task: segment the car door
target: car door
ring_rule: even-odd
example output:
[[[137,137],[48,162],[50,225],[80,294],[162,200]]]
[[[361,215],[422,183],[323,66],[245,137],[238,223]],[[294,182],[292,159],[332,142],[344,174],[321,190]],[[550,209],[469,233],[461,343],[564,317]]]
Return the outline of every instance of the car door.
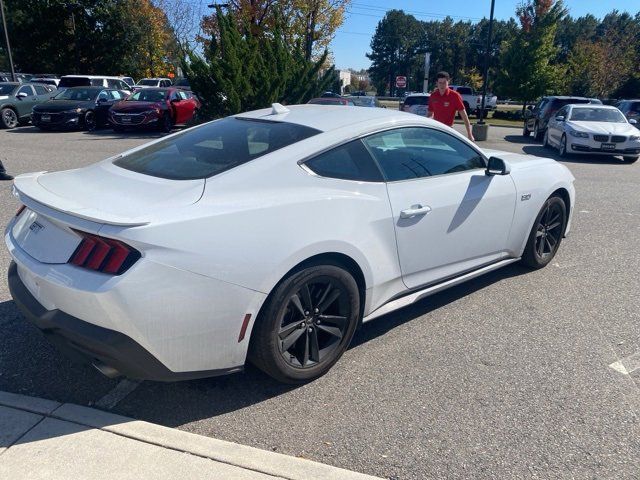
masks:
[[[111,94],[111,90],[102,90],[98,95],[96,101],[96,105],[95,110],[97,123],[100,125],[107,123],[108,117],[108,112],[111,107],[115,102],[115,97]]]
[[[527,129],[533,132],[535,124],[540,116],[542,111],[549,101],[547,98],[543,98],[531,111],[531,113],[526,120],[527,124]]]
[[[194,112],[197,105],[195,100],[186,92],[182,91],[178,91],[177,93],[180,100],[180,107],[182,110],[183,118],[182,122],[185,123],[189,121],[193,118]]]
[[[22,85],[16,93],[16,99],[15,103],[18,115],[21,119],[30,117],[33,106],[37,103],[38,97],[37,99],[36,93],[32,85]]]
[[[410,289],[439,281],[499,260],[508,256],[506,249],[515,207],[516,191],[511,176],[486,176],[485,171],[485,159],[475,148],[450,134],[438,129],[419,127],[407,127],[386,131],[366,137],[363,141],[377,161],[387,180],[387,188],[393,214],[399,259],[404,283]]]
[[[562,136],[564,132],[565,124],[569,114],[569,106],[564,106],[557,112],[552,115],[549,120],[547,125],[548,131],[548,135],[550,142],[554,145],[558,145]],[[556,119],[561,116],[565,118],[561,121]]]
[[[179,94],[179,90],[173,90],[170,95],[170,101],[171,109],[173,113],[173,118],[174,124],[179,124],[184,123],[185,119],[184,102]]]

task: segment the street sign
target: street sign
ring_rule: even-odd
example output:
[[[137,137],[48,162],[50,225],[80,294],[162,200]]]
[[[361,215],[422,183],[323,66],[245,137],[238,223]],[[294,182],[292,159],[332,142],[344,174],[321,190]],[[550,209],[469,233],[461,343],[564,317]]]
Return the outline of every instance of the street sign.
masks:
[[[395,83],[397,88],[406,88],[407,82],[406,76],[396,76],[396,80]]]

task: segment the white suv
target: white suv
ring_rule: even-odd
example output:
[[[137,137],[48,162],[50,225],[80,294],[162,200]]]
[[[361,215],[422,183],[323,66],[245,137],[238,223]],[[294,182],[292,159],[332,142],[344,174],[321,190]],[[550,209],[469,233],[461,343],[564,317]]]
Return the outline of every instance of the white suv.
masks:
[[[427,116],[428,112],[428,103],[430,94],[426,93],[415,93],[407,96],[404,101],[400,103],[399,111],[404,111],[409,113],[413,113],[422,116]]]

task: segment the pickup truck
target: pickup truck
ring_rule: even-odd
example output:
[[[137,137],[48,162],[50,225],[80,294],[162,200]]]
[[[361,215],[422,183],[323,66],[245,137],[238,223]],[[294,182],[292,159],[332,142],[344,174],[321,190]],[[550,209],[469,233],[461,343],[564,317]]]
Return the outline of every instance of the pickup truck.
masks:
[[[467,114],[474,112],[478,117],[481,106],[482,100],[482,95],[476,92],[469,86],[451,85],[448,87],[456,91],[461,95]],[[485,112],[491,110],[495,110],[497,105],[497,97],[488,93],[485,102]]]

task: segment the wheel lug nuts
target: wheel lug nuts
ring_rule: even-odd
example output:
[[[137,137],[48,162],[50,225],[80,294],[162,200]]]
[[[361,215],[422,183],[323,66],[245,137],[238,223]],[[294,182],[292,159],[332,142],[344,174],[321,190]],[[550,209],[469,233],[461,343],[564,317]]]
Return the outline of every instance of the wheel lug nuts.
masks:
[[[314,311],[315,313],[319,313],[319,309],[317,308],[315,308]]]
[[[305,313],[304,311],[305,315],[309,315],[309,311],[305,311]]]

